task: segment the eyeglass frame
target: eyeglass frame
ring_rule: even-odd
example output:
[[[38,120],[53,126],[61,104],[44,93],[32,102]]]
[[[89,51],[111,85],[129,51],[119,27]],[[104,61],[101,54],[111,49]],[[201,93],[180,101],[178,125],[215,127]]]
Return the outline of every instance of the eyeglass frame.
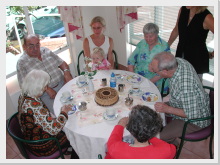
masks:
[[[29,49],[33,50],[35,48],[40,48],[41,44],[39,43],[35,44],[29,44],[31,45],[27,46],[27,49]]]

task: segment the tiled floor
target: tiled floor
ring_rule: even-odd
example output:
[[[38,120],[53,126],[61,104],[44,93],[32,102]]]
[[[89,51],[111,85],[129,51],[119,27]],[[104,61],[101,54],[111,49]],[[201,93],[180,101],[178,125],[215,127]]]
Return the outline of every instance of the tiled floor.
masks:
[[[199,142],[186,142],[184,146],[180,156],[179,158],[182,159],[209,159],[209,139]],[[20,153],[16,145],[13,140],[7,132],[6,130],[6,159],[24,159],[24,158]],[[65,159],[70,159],[70,155],[65,155]]]

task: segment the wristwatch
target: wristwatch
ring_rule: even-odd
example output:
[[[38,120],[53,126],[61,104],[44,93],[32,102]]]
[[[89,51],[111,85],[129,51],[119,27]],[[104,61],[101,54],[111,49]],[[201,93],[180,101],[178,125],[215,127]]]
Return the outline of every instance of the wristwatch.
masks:
[[[69,69],[64,69],[63,72],[70,71]]]

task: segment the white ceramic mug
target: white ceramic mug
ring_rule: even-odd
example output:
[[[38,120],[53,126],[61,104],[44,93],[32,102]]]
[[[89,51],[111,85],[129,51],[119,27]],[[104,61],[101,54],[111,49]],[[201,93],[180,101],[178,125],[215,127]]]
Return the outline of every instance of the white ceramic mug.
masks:
[[[132,92],[137,93],[138,93],[140,89],[140,85],[138,84],[133,84],[132,87]]]
[[[106,115],[108,118],[112,118],[115,117],[116,111],[114,108],[110,108],[106,109]]]
[[[66,99],[70,97],[71,97],[71,93],[68,91],[64,92],[63,91],[62,96],[65,100]]]

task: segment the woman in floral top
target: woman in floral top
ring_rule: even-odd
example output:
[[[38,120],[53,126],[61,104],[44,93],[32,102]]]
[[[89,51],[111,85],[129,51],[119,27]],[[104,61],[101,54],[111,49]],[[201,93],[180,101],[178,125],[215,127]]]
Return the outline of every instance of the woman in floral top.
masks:
[[[19,121],[24,137],[24,139],[29,140],[38,140],[53,137],[57,138],[62,148],[66,147],[70,145],[68,140],[65,134],[62,130],[68,118],[67,112],[72,109],[70,105],[66,105],[61,108],[61,112],[59,116],[55,119],[52,118],[50,112],[46,106],[41,100],[40,97],[46,89],[49,82],[50,78],[49,74],[41,70],[33,70],[28,73],[23,82],[22,87],[22,93],[19,98],[18,105],[19,116]],[[31,152],[37,156],[48,156],[52,154],[57,151],[58,147],[54,141],[49,141],[45,143],[28,144],[27,148]]]
[[[170,49],[168,43],[160,38],[158,35],[159,31],[159,27],[155,24],[151,23],[149,23],[144,26],[143,31],[144,35],[144,39],[140,41],[137,45],[135,50],[132,53],[128,60],[128,69],[129,71],[137,73],[151,80],[158,87],[159,91],[161,91],[162,81],[163,80],[157,73],[151,72],[149,71],[148,67],[154,56],[158,53],[165,51],[170,51]],[[165,87],[165,91],[169,90],[168,89],[168,81],[166,81]]]

